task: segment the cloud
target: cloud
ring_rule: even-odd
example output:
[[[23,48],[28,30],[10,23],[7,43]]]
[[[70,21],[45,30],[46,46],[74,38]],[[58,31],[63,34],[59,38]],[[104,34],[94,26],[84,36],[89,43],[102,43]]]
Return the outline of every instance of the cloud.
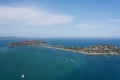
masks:
[[[120,30],[119,32],[120,28],[120,27],[114,27],[115,25],[103,23],[104,24],[98,23],[91,23],[87,22],[89,23],[82,23],[76,24],[76,25],[73,30],[73,28],[71,29],[71,33],[74,29],[74,34],[73,32],[74,36],[84,37],[83,38],[85,37],[86,38],[118,38],[120,35]]]
[[[81,24],[78,24],[77,23],[76,28],[81,29],[88,30],[89,29],[93,29],[101,27],[95,24],[87,23],[79,23]]]
[[[109,19],[111,20],[107,20],[107,22],[115,22],[120,23],[120,19]]]
[[[34,26],[49,26],[57,24],[68,23],[69,23],[73,20],[73,16],[62,15],[56,14],[51,13],[41,9],[29,7],[25,7],[17,6],[18,7],[14,6],[0,6],[0,24],[4,24],[19,25]]]

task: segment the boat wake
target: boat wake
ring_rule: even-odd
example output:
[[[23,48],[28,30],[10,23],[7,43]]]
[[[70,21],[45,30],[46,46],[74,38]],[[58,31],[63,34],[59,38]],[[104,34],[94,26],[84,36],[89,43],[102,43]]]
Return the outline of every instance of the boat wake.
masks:
[[[70,60],[71,62],[76,64],[80,64],[75,61],[76,60],[70,59]]]

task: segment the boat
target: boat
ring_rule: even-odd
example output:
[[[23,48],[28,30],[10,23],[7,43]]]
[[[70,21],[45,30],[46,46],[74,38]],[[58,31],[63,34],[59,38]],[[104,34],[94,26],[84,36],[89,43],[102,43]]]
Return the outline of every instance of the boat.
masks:
[[[21,78],[24,78],[24,74],[23,75],[22,73]]]

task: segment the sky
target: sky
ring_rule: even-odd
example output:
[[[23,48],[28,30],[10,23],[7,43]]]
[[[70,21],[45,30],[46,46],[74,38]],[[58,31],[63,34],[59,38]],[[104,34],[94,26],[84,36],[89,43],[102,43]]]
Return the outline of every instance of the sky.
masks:
[[[120,0],[0,0],[0,36],[7,36],[26,37],[47,38],[120,38]]]

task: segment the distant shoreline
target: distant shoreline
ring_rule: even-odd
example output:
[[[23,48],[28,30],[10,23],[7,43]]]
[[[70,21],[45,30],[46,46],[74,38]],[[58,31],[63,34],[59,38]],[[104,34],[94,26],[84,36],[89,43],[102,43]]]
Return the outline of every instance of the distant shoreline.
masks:
[[[78,51],[67,49],[60,48],[56,48],[51,46],[40,46],[46,48],[50,48],[55,49],[68,51],[75,52],[82,54],[91,55],[117,55],[115,56],[120,55],[119,53],[90,53]]]

